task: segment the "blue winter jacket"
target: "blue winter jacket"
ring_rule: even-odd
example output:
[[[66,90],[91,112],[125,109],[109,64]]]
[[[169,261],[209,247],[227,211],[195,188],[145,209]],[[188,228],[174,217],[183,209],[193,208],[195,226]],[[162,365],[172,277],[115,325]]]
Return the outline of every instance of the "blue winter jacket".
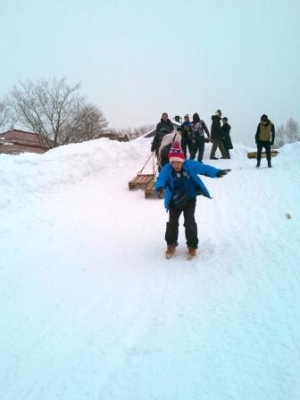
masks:
[[[212,199],[206,187],[203,182],[198,175],[204,175],[213,178],[219,177],[217,175],[221,170],[211,166],[203,164],[197,161],[188,159],[184,161],[182,166],[183,170],[183,175],[186,179],[184,181],[187,198],[195,198],[196,196],[201,194],[206,197]],[[158,193],[158,191],[163,188],[165,192],[164,201],[165,208],[168,210],[173,195],[174,185],[173,173],[174,169],[170,163],[169,163],[164,166],[160,172],[155,185],[155,189]]]

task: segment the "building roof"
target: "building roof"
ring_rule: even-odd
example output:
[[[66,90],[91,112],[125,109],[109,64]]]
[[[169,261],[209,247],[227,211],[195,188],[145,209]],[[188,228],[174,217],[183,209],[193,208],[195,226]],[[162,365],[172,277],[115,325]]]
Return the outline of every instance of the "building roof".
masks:
[[[37,133],[20,130],[13,129],[6,132],[0,134],[0,153],[18,154],[22,152],[33,152],[42,153],[54,147],[54,142],[51,140]]]

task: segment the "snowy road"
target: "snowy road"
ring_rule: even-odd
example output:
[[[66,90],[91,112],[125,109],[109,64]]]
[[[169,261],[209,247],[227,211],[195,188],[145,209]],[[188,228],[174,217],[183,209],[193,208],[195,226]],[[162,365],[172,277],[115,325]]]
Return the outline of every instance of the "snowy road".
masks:
[[[231,160],[210,161],[211,165],[232,168],[232,172],[223,179],[203,178],[213,197],[213,201],[198,198],[197,217],[200,243],[198,257],[190,262],[185,260],[185,241],[181,225],[179,254],[172,260],[164,260],[164,232],[167,216],[159,199],[145,199],[142,190],[129,191],[127,183],[139,169],[148,155],[149,143],[141,140],[125,144],[102,140],[58,149],[43,156],[27,155],[3,158],[2,164],[0,242],[2,259],[0,272],[1,308],[0,330],[1,340],[0,391],[2,400],[118,400],[180,400],[187,399],[216,400],[300,400],[300,347],[299,332],[300,306],[299,247],[300,241],[299,218],[299,144],[285,147],[273,162],[275,168],[255,170],[253,160],[247,160],[245,148],[237,145]]]

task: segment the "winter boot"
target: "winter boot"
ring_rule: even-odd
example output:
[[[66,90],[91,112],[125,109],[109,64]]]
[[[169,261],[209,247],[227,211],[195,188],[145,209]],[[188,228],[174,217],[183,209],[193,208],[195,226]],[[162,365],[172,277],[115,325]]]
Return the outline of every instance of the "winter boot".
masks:
[[[188,249],[188,254],[187,258],[189,259],[193,259],[192,258],[196,257],[196,248],[190,247]]]
[[[268,158],[268,168],[271,168],[272,167],[271,162],[270,158],[269,160]]]
[[[165,257],[168,259],[169,259],[174,255],[176,248],[177,247],[173,245],[169,245],[168,244],[167,249],[165,253]]]
[[[210,156],[210,160],[218,160],[218,158],[214,156]]]
[[[257,160],[256,168],[259,168],[260,166],[260,161],[262,160],[258,159]]]

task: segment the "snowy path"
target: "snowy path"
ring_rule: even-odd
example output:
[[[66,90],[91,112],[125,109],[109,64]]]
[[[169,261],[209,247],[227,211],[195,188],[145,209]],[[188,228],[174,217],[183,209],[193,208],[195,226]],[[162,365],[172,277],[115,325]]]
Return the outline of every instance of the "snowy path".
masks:
[[[179,255],[168,261],[163,258],[166,215],[161,201],[154,199],[145,200],[142,190],[129,191],[126,185],[147,153],[138,142],[124,148],[128,155],[136,145],[135,159],[125,157],[120,163],[121,148],[117,143],[112,157],[109,148],[106,153],[107,161],[100,165],[96,155],[82,152],[66,160],[66,182],[61,182],[59,173],[44,187],[46,172],[27,190],[24,184],[21,193],[26,202],[18,206],[15,198],[1,205],[5,211],[1,223],[2,262],[0,275],[1,289],[1,347],[0,386],[3,400],[83,400],[141,400],[154,399],[165,400],[198,399],[296,400],[300,399],[299,360],[300,281],[299,272],[299,190],[291,197],[291,188],[299,187],[299,171],[284,168],[283,162],[271,170],[253,168],[253,161],[242,158],[215,161],[215,166],[232,167],[231,175],[219,180],[204,178],[213,196],[213,201],[202,198],[198,200],[197,216],[200,242],[198,258],[191,261],[184,260],[185,242],[181,225]],[[72,164],[84,163],[88,165],[90,169],[83,177]],[[285,213],[290,213],[293,218],[287,219]]]

